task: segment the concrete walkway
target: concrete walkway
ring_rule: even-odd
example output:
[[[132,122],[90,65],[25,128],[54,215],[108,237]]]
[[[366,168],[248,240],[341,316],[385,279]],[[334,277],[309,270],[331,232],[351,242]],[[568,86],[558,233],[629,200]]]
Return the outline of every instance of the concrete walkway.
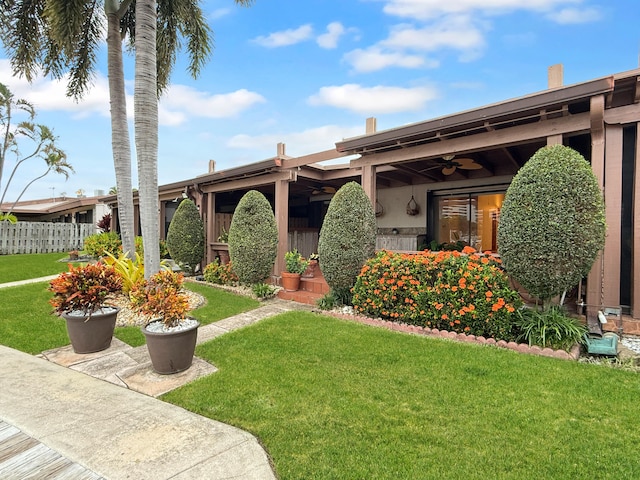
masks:
[[[53,454],[67,459],[77,467],[75,476],[49,476],[45,478],[103,478],[108,480],[129,479],[177,479],[275,479],[268,456],[255,437],[239,429],[198,415],[159,400],[154,397],[216,370],[214,366],[196,357],[190,370],[174,375],[157,375],[152,371],[146,347],[133,348],[115,339],[111,347],[105,351],[87,355],[76,355],[69,346],[49,351],[35,357],[0,345],[0,478],[44,478],[37,471],[44,472],[47,466],[36,466],[35,450],[42,453],[41,458],[50,458]],[[292,302],[273,300],[255,310],[228,318],[199,328],[198,343],[205,342],[225,333],[286,311],[309,307]],[[25,447],[35,444],[21,456],[28,460],[21,467],[16,458],[14,446],[2,434],[30,439],[19,444]],[[25,465],[37,473],[30,477],[23,471]]]

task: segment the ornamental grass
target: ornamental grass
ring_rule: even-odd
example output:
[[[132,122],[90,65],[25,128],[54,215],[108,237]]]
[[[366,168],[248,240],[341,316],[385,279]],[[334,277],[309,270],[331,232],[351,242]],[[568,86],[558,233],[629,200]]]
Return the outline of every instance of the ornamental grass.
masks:
[[[481,254],[469,246],[462,251],[420,252],[416,254],[406,254],[381,251],[364,265],[353,289],[353,303],[355,310],[364,315],[383,318],[421,326],[513,341],[517,335],[514,327],[517,311],[522,305],[519,294],[510,287],[508,278],[501,266],[500,260],[489,253]]]

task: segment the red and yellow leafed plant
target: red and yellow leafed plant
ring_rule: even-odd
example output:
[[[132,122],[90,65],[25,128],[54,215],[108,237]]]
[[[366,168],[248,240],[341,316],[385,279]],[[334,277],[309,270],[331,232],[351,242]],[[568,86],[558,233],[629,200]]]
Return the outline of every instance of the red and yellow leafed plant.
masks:
[[[129,296],[133,307],[141,313],[152,316],[154,320],[160,319],[168,327],[176,326],[185,318],[189,308],[188,299],[182,288],[184,275],[167,270],[163,270],[151,276],[148,280],[136,283],[131,289]]]
[[[49,290],[54,294],[49,303],[54,307],[54,311],[59,314],[75,311],[81,311],[86,315],[90,315],[100,309],[109,295],[121,290],[121,279],[113,268],[102,263],[98,262],[75,267],[69,263],[68,272],[63,272],[50,282]]]
[[[488,254],[480,254],[470,247],[466,247],[462,252],[422,252],[415,254],[404,254],[382,251],[364,265],[353,289],[353,304],[357,311],[369,316],[380,317],[428,327],[508,340],[512,339],[513,323],[516,311],[521,305],[519,294],[510,287],[508,278],[501,267],[499,259]]]

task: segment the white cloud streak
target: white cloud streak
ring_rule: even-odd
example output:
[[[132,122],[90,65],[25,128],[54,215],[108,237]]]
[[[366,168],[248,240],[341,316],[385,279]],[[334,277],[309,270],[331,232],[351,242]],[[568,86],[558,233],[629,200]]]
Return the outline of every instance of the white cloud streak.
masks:
[[[425,20],[432,19],[441,15],[456,14],[472,14],[477,12],[489,15],[508,13],[517,10],[542,11],[549,11],[567,5],[576,5],[582,3],[582,0],[460,0],[450,1],[436,0],[388,0],[384,7],[384,12],[390,15],[406,18]]]
[[[317,93],[308,99],[309,104],[315,106],[329,106],[348,110],[365,115],[395,113],[409,111],[421,110],[427,102],[436,98],[438,93],[431,87],[416,87],[412,88],[390,87],[385,86],[365,87],[355,84],[346,84],[341,86],[332,86],[322,87]]]
[[[602,14],[598,9],[594,8],[577,9],[573,8],[565,8],[547,15],[547,18],[559,24],[579,24],[595,22],[602,18]]]
[[[313,29],[310,23],[294,29],[290,29],[272,33],[266,36],[258,36],[253,41],[259,45],[269,48],[274,48],[293,45],[310,39],[313,34]]]

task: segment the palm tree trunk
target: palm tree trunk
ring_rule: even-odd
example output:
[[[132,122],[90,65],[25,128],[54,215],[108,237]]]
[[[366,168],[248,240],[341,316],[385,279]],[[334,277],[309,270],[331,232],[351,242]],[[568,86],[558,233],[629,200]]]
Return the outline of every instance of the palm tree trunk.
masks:
[[[108,55],[108,72],[111,112],[112,148],[117,190],[118,212],[120,231],[124,252],[129,252],[131,258],[135,258],[134,229],[134,211],[131,168],[131,147],[127,119],[123,61],[122,54],[122,40],[120,32],[120,21],[117,11],[107,11],[108,27],[107,37]],[[107,2],[104,9],[108,9]]]
[[[159,237],[159,209],[157,167],[158,141],[158,109],[157,86],[156,45],[157,12],[155,0],[137,0],[136,5],[136,40],[135,63],[134,117],[136,150],[138,166],[140,215],[144,250],[145,278],[148,278],[160,270]]]

